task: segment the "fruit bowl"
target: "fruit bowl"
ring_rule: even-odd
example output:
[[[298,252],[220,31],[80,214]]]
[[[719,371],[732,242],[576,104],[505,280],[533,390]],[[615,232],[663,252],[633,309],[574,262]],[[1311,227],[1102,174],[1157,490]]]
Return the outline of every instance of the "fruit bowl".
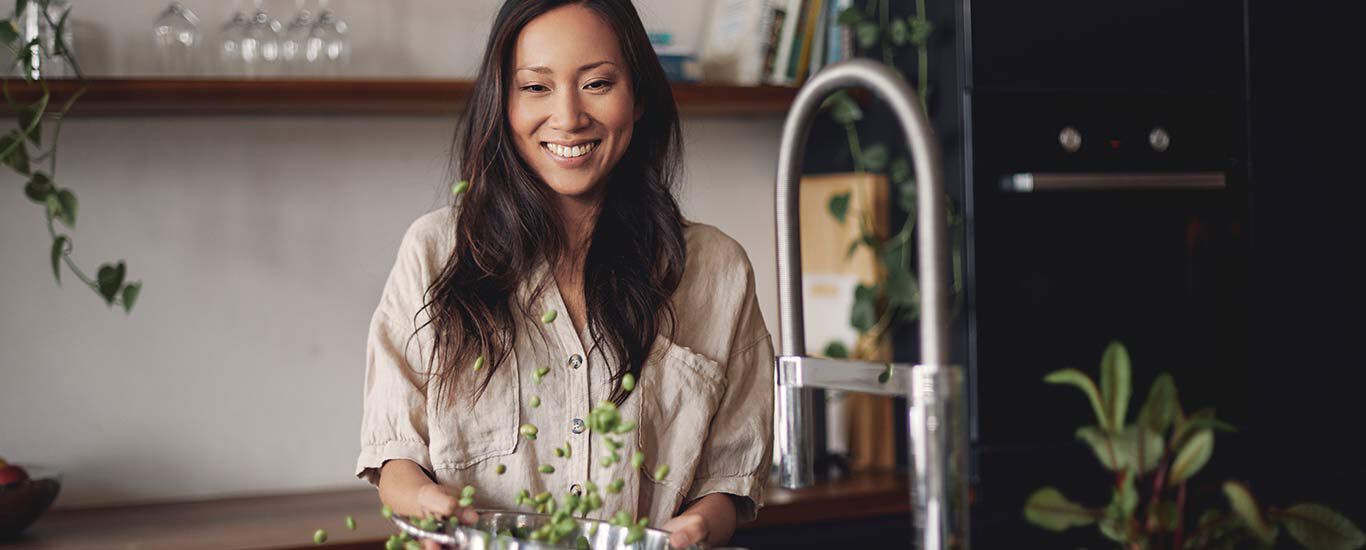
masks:
[[[15,464],[26,471],[29,478],[10,485],[0,485],[0,542],[15,538],[50,508],[58,493],[61,483],[61,473],[55,469],[31,464]]]

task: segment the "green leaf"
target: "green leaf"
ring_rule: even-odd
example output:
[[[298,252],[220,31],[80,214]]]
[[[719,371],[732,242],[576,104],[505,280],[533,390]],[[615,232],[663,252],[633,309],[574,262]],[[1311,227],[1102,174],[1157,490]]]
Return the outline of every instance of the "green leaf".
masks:
[[[850,258],[854,255],[858,248],[862,244],[862,240],[856,240],[851,242],[847,250],[846,255],[846,259]]]
[[[821,108],[832,108],[831,115],[836,123],[843,125],[850,124],[862,120],[863,114],[861,109],[856,101],[850,96],[846,90],[841,90],[832,94],[823,101]]]
[[[1112,341],[1107,347],[1103,354],[1101,365],[1101,382],[1102,402],[1109,417],[1111,429],[1116,430],[1125,425],[1126,415],[1131,392],[1131,373],[1129,356],[1124,346],[1118,342]]]
[[[828,210],[831,214],[840,224],[844,224],[848,213],[851,194],[850,192],[845,192],[831,197],[828,203]]]
[[[831,341],[825,346],[824,355],[829,358],[847,359],[849,356],[849,352],[846,346],[842,342],[836,341]]]
[[[1157,433],[1164,434],[1171,425],[1179,410],[1179,401],[1173,378],[1167,373],[1162,373],[1154,381],[1151,386],[1147,398],[1141,408],[1137,420],[1138,424],[1145,426]]]
[[[61,210],[59,215],[62,222],[69,228],[75,228],[78,204],[75,194],[67,189],[62,189],[56,195],[61,206]]]
[[[855,299],[851,309],[850,320],[851,326],[862,332],[868,331],[875,325],[877,320],[876,304],[877,288],[859,284],[855,290]]]
[[[13,130],[0,137],[0,153],[4,153],[0,161],[22,175],[30,175],[29,157],[23,137],[18,130]]]
[[[18,19],[20,15],[22,15],[26,8],[29,0],[16,0],[15,6],[14,19]]]
[[[1274,540],[1276,534],[1273,526],[1266,521],[1249,489],[1241,483],[1233,481],[1226,481],[1223,485],[1223,491],[1228,498],[1231,506],[1236,515],[1240,518],[1247,529],[1262,542],[1270,545]]]
[[[1182,445],[1188,436],[1202,429],[1216,429],[1221,431],[1232,432],[1237,430],[1232,426],[1215,418],[1215,409],[1211,406],[1195,412],[1188,418],[1177,418],[1172,438],[1172,443],[1174,447]]]
[[[1151,502],[1147,508],[1146,519],[1146,527],[1150,532],[1161,533],[1170,533],[1175,531],[1179,516],[1177,507],[1175,502],[1171,501]]]
[[[907,20],[909,25],[910,33],[910,41],[918,46],[923,46],[927,44],[929,39],[933,32],[933,24],[923,17],[912,17]]]
[[[1077,429],[1075,436],[1089,444],[1096,457],[1107,470],[1115,472],[1128,471],[1150,472],[1160,464],[1162,440],[1158,434],[1137,425],[1131,425],[1118,434],[1091,426],[1087,426]]]
[[[125,286],[122,291],[122,302],[126,313],[130,313],[140,293],[143,284],[139,281]]]
[[[895,19],[891,22],[890,29],[890,37],[893,44],[898,47],[906,45],[910,39],[910,32],[907,23],[901,19]]]
[[[899,269],[904,269],[902,266],[906,263],[902,257],[905,247],[905,241],[897,238],[893,238],[884,243],[880,251],[880,260],[884,267],[889,272]]]
[[[864,21],[857,24],[855,28],[856,30],[857,41],[860,48],[866,50],[871,48],[876,45],[880,37],[881,30],[876,23]]]
[[[13,19],[5,19],[0,22],[0,44],[12,46],[19,38],[19,31]]]
[[[920,294],[918,281],[914,273],[898,264],[895,269],[890,270],[890,274],[887,280],[887,295],[889,302],[892,306],[910,307],[919,308],[920,302]]]
[[[41,204],[46,202],[48,196],[53,194],[56,190],[48,176],[42,172],[36,172],[25,186],[25,194],[31,201]]]
[[[1103,534],[1115,541],[1126,541],[1131,538],[1129,532],[1133,523],[1133,517],[1139,501],[1138,493],[1135,487],[1134,477],[1128,470],[1120,473],[1121,482],[1113,489],[1111,502],[1107,505],[1100,520],[1099,526]]]
[[[888,160],[888,149],[886,145],[882,143],[875,143],[863,149],[863,161],[867,169],[876,172],[880,172],[886,167]]]
[[[69,239],[64,235],[57,235],[54,240],[51,249],[51,263],[54,275],[58,285],[61,283],[60,274],[60,261],[66,251],[66,245]]]
[[[889,171],[889,176],[892,182],[899,185],[904,183],[912,178],[911,167],[908,159],[904,155],[898,157],[892,161]]]
[[[837,20],[840,25],[854,25],[862,21],[863,16],[857,7],[851,5],[840,12]]]
[[[107,304],[112,305],[113,301],[122,287],[123,280],[126,272],[126,266],[121,260],[117,265],[107,263],[102,265],[99,269],[97,275],[97,284],[99,292],[105,299]]]
[[[17,114],[20,126],[25,132],[29,141],[36,146],[41,146],[41,141],[42,126],[39,120],[42,113],[32,107],[24,107],[19,110]]]
[[[1070,528],[1088,525],[1094,523],[1100,514],[1098,511],[1088,509],[1069,500],[1054,487],[1045,487],[1037,490],[1028,497],[1024,509],[1024,515],[1027,521],[1037,526],[1056,532],[1060,532]]]
[[[1301,503],[1275,513],[1276,518],[1296,541],[1308,548],[1318,550],[1354,550],[1366,544],[1366,535],[1349,519],[1326,507],[1313,503]]]
[[[1110,419],[1103,411],[1098,390],[1093,382],[1087,375],[1076,369],[1062,369],[1045,375],[1044,382],[1051,384],[1068,384],[1073,385],[1081,389],[1090,402],[1098,422],[1102,429],[1107,430],[1111,429],[1109,423]]]
[[[1167,481],[1169,486],[1176,486],[1193,476],[1207,463],[1212,455],[1214,444],[1213,434],[1211,430],[1205,429],[1197,432],[1181,447],[1171,465]]]
[[[908,179],[900,185],[899,189],[900,193],[899,204],[903,212],[909,215],[914,215],[918,205],[918,191],[915,179]]]

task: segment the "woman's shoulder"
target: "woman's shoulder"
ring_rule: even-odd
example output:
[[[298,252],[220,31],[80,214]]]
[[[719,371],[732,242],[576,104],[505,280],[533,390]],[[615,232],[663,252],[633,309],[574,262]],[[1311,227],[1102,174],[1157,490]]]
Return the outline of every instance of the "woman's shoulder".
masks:
[[[425,213],[411,222],[405,233],[400,246],[400,254],[409,253],[425,257],[429,256],[444,257],[449,253],[454,236],[452,229],[458,215],[454,208],[447,206]]]
[[[752,277],[752,266],[747,253],[740,243],[717,227],[707,224],[689,221],[685,227],[684,234],[686,244],[687,260],[685,271],[703,274],[711,274],[732,277]]]

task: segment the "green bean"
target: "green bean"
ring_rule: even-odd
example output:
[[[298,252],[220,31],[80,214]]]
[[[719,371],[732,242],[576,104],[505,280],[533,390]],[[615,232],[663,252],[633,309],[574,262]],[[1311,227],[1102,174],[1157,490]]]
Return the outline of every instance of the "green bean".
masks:
[[[602,503],[601,498],[596,492],[588,495],[588,507],[590,512],[602,508]]]
[[[633,526],[628,529],[628,534],[624,541],[625,545],[631,545],[643,539],[644,535],[644,528],[637,526]]]
[[[542,402],[540,397],[533,395],[530,399],[530,406],[533,408],[539,408]]]
[[[591,548],[589,540],[584,536],[580,535],[576,540],[575,546],[576,550],[588,550]]]
[[[506,466],[503,464],[498,464],[495,468],[495,473],[498,475],[503,475],[506,471]]]
[[[627,372],[623,377],[621,381],[621,388],[629,392],[635,389],[636,381],[635,376],[631,373]]]
[[[392,519],[392,508],[388,505],[383,505],[381,510],[381,514],[384,518],[388,519]]]
[[[347,529],[352,531],[356,530],[356,523],[354,517],[347,515],[344,521]]]
[[[889,363],[886,365],[886,369],[878,375],[878,382],[881,384],[885,384],[889,382],[894,372],[893,365]]]
[[[322,544],[326,542],[327,538],[327,533],[324,529],[319,529],[314,532],[313,539],[316,544]]]
[[[529,424],[522,424],[519,429],[520,433],[528,439],[531,440],[535,440],[538,432],[538,430],[535,425]]]
[[[534,372],[533,377],[535,382],[539,383],[541,379],[549,373],[550,369],[549,367],[538,367]]]
[[[572,449],[569,441],[567,439],[564,449],[564,458],[572,458]]]
[[[644,465],[645,457],[644,453],[640,451],[636,451],[631,458],[630,462],[632,469],[640,469]]]
[[[557,317],[557,311],[553,309],[545,311],[542,317],[542,322],[546,324],[552,323]]]
[[[658,466],[654,474],[655,481],[662,481],[666,477],[670,471],[670,465],[664,464],[659,466]]]
[[[405,543],[404,550],[422,550],[422,546],[421,543],[415,540],[410,540]]]
[[[473,371],[478,371],[484,367],[485,363],[485,355],[480,355],[475,361],[473,367]]]
[[[628,421],[618,425],[615,429],[614,428],[615,433],[621,434],[628,433],[636,428],[637,424],[633,421]]]
[[[612,466],[614,462],[613,463],[612,457],[610,455],[601,457],[599,462],[602,468],[606,468]]]
[[[463,193],[467,190],[469,186],[469,182],[466,180],[461,180],[452,185],[452,195],[457,196]]]
[[[624,480],[616,479],[609,484],[606,489],[610,493],[615,494],[619,493],[622,489],[624,485]]]
[[[558,447],[554,449],[554,453],[557,457],[562,458],[566,457],[565,456],[565,452],[563,448],[558,448]]]
[[[472,498],[476,493],[476,488],[471,485],[466,485],[462,490],[461,494],[462,498]]]
[[[648,525],[648,518],[646,517],[642,517],[637,520],[636,524],[641,527],[647,527]]]
[[[548,501],[552,498],[552,494],[548,492],[543,492],[535,496],[535,502],[539,504],[544,503]]]
[[[599,523],[591,523],[587,531],[589,536],[595,536],[598,528]]]
[[[468,508],[473,506],[473,498],[462,498],[458,500],[458,505],[462,507]]]
[[[550,474],[555,472],[554,466],[547,464],[541,465],[538,469],[539,472],[545,474]]]
[[[578,508],[581,503],[582,498],[571,493],[565,497],[565,501],[562,510],[566,511],[566,514]]]
[[[385,546],[385,550],[403,550],[404,542],[396,535],[392,535],[386,542]]]

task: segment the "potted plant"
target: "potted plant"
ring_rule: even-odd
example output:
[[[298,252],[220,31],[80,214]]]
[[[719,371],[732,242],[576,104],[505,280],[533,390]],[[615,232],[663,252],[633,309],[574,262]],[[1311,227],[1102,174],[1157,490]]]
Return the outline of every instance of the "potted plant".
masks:
[[[1055,532],[1095,524],[1103,535],[1127,549],[1173,548],[1180,549],[1253,547],[1272,548],[1282,531],[1299,544],[1312,549],[1355,549],[1366,545],[1366,536],[1352,521],[1325,506],[1305,502],[1282,508],[1260,505],[1246,483],[1228,479],[1219,486],[1229,506],[1201,508],[1201,514],[1193,515],[1196,503],[1188,500],[1187,484],[1212,458],[1216,431],[1233,431],[1233,427],[1217,419],[1211,407],[1187,413],[1180,403],[1173,378],[1167,372],[1157,376],[1135,418],[1128,417],[1131,388],[1131,368],[1129,354],[1123,345],[1113,341],[1102,354],[1099,384],[1078,369],[1064,369],[1047,374],[1046,383],[1076,386],[1085,395],[1095,416],[1095,424],[1079,427],[1075,435],[1089,446],[1104,469],[1114,473],[1110,501],[1102,506],[1090,507],[1071,501],[1054,487],[1042,487],[1029,496],[1023,510],[1027,522]]]

